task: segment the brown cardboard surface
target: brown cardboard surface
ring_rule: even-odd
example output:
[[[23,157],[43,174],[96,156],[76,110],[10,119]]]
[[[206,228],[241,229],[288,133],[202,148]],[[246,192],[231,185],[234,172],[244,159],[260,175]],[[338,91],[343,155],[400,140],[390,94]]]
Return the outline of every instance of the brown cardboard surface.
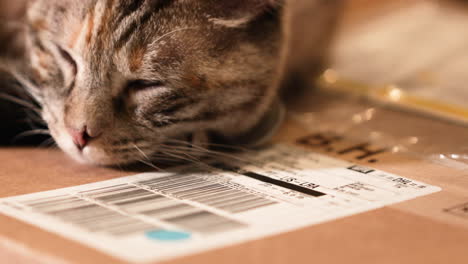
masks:
[[[24,148],[4,148],[0,150],[1,167],[0,172],[0,186],[2,186],[0,193],[0,197],[5,197],[72,186],[110,179],[131,174],[131,172],[126,172],[104,168],[95,167],[78,164],[63,154],[60,150],[56,149]]]
[[[369,263],[468,263],[468,216],[461,206],[468,201],[468,172],[426,161],[401,153],[386,152],[375,156],[379,161],[371,164],[366,160],[362,161],[356,160],[357,152],[340,155],[320,147],[309,146],[310,150],[318,151],[441,187],[442,191],[434,194],[365,213],[356,215],[295,231],[174,260],[167,263],[262,263],[287,263],[291,262],[304,263],[318,262],[335,263],[350,262]],[[58,150],[50,149],[0,149],[0,158],[2,165],[0,172],[0,197],[4,197],[89,183],[132,174],[118,170],[85,166],[73,162]],[[6,240],[22,246],[24,250],[17,250],[0,246],[0,256],[20,256],[24,259],[32,255],[45,260],[55,259],[72,263],[122,263],[122,262],[79,243],[74,242],[5,216],[0,216],[0,240]],[[413,122],[444,128],[450,136],[450,130],[454,132],[445,143],[455,142],[466,138],[466,128],[460,130],[454,129],[453,125],[391,110],[379,109],[381,115],[388,117],[396,115],[404,122]],[[304,126],[290,119],[279,133],[276,140],[283,142],[294,142],[298,139],[311,134]],[[335,148],[360,143],[353,139],[343,139]],[[319,111],[317,106],[310,105],[301,108],[311,111]],[[355,103],[361,107],[367,107],[361,103]]]
[[[82,244],[71,241],[29,225],[27,225],[15,219],[0,214],[0,239],[8,242],[13,245],[10,247],[0,247],[0,260],[5,261],[2,252],[6,252],[5,255],[9,253],[9,257],[13,263],[18,259],[36,259],[32,262],[28,261],[24,263],[35,263],[36,261],[42,263],[49,263],[51,259],[64,263],[124,263],[124,262],[101,253]]]

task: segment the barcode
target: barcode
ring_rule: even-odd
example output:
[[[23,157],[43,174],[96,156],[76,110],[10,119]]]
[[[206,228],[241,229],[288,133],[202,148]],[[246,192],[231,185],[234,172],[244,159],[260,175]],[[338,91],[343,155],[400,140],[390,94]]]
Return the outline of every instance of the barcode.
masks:
[[[238,213],[271,205],[278,203],[259,195],[242,190],[236,189],[232,187],[189,174],[183,174],[176,176],[172,175],[138,182],[137,184],[144,186],[147,188],[173,196],[179,199],[192,201],[232,213]]]
[[[238,213],[275,204],[278,202],[266,198],[256,193],[236,188],[226,184],[208,180],[197,175],[189,174],[181,174],[160,177],[138,182],[134,184],[122,184],[84,191],[74,195],[69,194],[44,198],[39,200],[23,201],[22,204],[39,213],[54,217],[73,225],[94,233],[101,233],[116,236],[124,236],[163,228],[169,224],[170,226],[204,234],[210,234],[238,229],[247,226],[240,222],[195,206],[184,201],[191,201],[229,213]]]
[[[114,207],[126,213],[134,215],[140,215],[159,220],[190,230],[207,234],[211,233],[227,231],[246,226],[242,223],[213,213],[183,202],[131,185],[124,184],[83,192],[81,194],[110,206]]]
[[[128,184],[122,184],[80,192],[78,196],[66,195],[50,197],[44,199],[31,201],[23,201],[22,203],[37,212],[51,216],[94,233],[102,233],[115,236],[123,236],[148,231],[161,229],[160,226],[136,217],[141,216],[171,224],[180,228],[205,234],[228,231],[243,227],[245,224],[159,194]],[[88,201],[87,198],[97,202]]]
[[[128,216],[74,196],[68,195],[49,197],[43,199],[31,201],[25,201],[21,203],[27,206],[37,212],[57,218],[65,222],[84,229],[90,232],[99,233],[116,236],[123,236],[145,231],[158,229],[158,227],[135,218]]]

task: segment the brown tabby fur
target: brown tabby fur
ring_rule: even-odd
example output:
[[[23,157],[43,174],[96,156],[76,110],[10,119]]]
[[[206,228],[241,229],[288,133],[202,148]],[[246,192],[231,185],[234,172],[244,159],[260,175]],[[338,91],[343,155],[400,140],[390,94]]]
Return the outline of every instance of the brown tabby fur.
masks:
[[[285,50],[282,39],[281,12],[284,6],[282,1],[264,0],[79,0],[29,0],[25,8],[27,12],[23,21],[15,22],[9,16],[0,37],[5,39],[0,56],[0,72],[12,75],[41,106],[40,112],[57,144],[72,157],[81,162],[102,165],[122,164],[145,160],[152,161],[164,155],[171,157],[190,156],[190,150],[207,144],[208,134],[215,133],[232,140],[250,130],[269,111],[277,97],[282,54]],[[85,128],[90,141],[82,150],[76,147],[69,132]],[[184,155],[184,149],[172,150],[170,143],[188,141]],[[315,3],[318,10],[327,1],[321,0],[308,0]],[[7,30],[13,27],[19,27],[13,34]],[[331,27],[327,25],[317,24],[310,27]]]

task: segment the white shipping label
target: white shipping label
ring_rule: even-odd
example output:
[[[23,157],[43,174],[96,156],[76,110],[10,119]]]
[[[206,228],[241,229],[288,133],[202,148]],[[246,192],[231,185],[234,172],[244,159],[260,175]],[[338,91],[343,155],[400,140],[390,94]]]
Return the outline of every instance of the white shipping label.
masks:
[[[132,262],[143,262],[158,261],[251,240],[300,228],[377,208],[439,191],[439,188],[381,171],[361,166],[296,147],[285,145],[276,145],[270,148],[222,161],[212,162],[210,170],[181,169],[176,172],[148,173],[63,189],[0,199],[0,212],[103,251],[108,254]]]

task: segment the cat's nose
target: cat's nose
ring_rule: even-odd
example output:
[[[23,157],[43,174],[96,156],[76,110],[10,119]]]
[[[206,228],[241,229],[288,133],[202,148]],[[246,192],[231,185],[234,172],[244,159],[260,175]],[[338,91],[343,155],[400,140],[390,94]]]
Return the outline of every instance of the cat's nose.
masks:
[[[89,134],[86,126],[84,126],[84,127],[80,129],[68,128],[68,132],[69,132],[72,138],[73,142],[77,147],[80,150],[82,150],[88,143],[92,138]]]

